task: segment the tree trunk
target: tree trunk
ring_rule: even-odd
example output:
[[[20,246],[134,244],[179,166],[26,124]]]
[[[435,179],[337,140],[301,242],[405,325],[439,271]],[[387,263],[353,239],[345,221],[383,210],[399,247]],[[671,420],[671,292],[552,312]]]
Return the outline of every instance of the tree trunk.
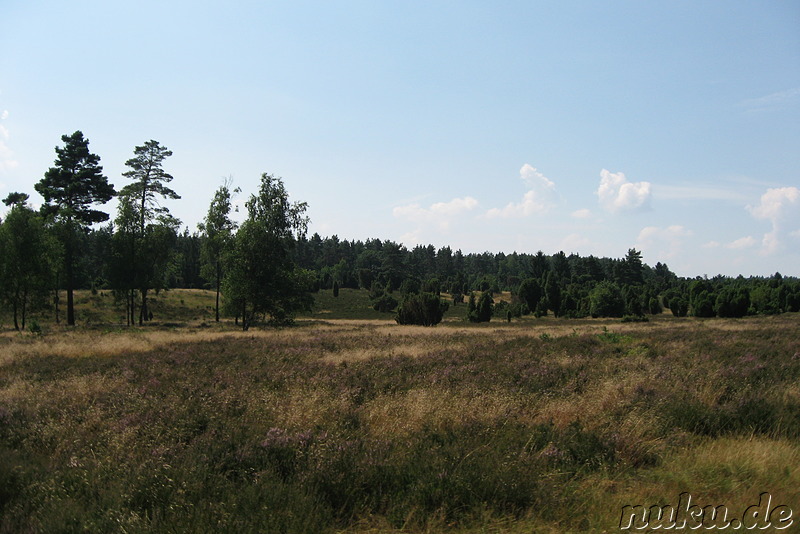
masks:
[[[73,279],[73,237],[70,233],[66,241],[65,253],[66,261],[66,274],[67,278],[66,282],[67,298],[67,322],[68,326],[75,326],[74,300],[73,287],[74,282]]]
[[[59,280],[59,272],[56,272],[56,280],[54,301],[55,317],[56,324],[60,324],[60,314],[59,305],[60,301]]]
[[[142,299],[140,308],[139,319],[139,326],[143,326],[143,321],[149,320],[147,314],[148,316],[147,301],[147,295],[148,289],[141,289],[141,293]]]
[[[23,290],[22,302],[21,319],[21,326],[23,331],[25,330],[26,320],[26,310],[27,294],[27,290]]]
[[[13,309],[14,325],[16,331],[19,331],[20,329],[18,322],[18,303],[16,297],[13,301],[12,305]]]
[[[215,315],[215,321],[219,322],[220,318],[219,313],[220,287],[221,269],[220,261],[216,261],[216,292]]]

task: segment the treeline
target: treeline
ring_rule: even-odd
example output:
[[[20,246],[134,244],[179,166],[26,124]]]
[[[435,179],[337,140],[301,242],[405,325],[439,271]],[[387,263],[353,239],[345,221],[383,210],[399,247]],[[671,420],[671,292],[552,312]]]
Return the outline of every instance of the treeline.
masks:
[[[307,234],[306,203],[290,203],[281,179],[264,173],[258,191],[248,197],[246,220],[238,227],[230,218],[233,195],[241,192],[226,181],[211,198],[206,216],[195,232],[184,227],[160,202],[181,197],[167,185],[173,179],[162,167],[172,152],[153,140],[136,147],[123,176],[130,182],[117,191],[103,175],[98,156],[91,153],[81,131],[61,138],[65,146],[56,148],[57,160],[35,187],[46,201],[39,212],[28,206],[28,193],[12,192],[2,201],[11,208],[0,224],[0,301],[18,329],[25,329],[27,316],[48,309],[57,322],[65,310],[67,324],[74,324],[73,289],[109,290],[126,313],[127,324],[149,321],[148,294],[169,288],[211,288],[217,293],[216,319],[222,314],[232,317],[245,328],[261,318],[277,323],[289,322],[298,311],[310,309],[315,290],[368,289],[376,311],[395,313],[399,323],[437,324],[447,307],[441,296],[446,293],[452,305],[465,304],[465,318],[476,322],[534,314],[577,318],[590,316],[620,317],[638,321],[667,309],[676,316],[727,317],[800,311],[800,283],[796,277],[749,277],[680,278],[661,262],[652,267],[643,263],[640,252],[631,248],[624,258],[615,259],[573,254],[464,253],[449,247],[417,246],[410,248],[389,240],[350,241]],[[94,208],[115,196],[119,202],[115,217]],[[512,293],[511,302],[494,302],[492,295],[506,290]],[[60,300],[66,290],[66,307]]]

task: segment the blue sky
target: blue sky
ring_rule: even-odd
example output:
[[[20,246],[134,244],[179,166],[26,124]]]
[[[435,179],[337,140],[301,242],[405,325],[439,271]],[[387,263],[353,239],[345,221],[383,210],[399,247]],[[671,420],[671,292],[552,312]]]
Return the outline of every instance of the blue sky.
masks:
[[[154,138],[175,152],[165,165],[182,200],[165,203],[192,231],[203,217],[214,191],[228,175],[244,190],[239,201],[255,190],[262,171],[280,175],[294,199],[308,202],[313,231],[346,239],[376,238],[457,248],[465,252],[573,252],[618,258],[635,246],[650,265],[662,260],[680,275],[800,275],[800,3],[795,1],[423,2],[153,2],[4,0],[0,12],[0,196],[22,190],[41,202],[32,187],[53,163],[61,135],[81,129],[117,188],[134,147]]]

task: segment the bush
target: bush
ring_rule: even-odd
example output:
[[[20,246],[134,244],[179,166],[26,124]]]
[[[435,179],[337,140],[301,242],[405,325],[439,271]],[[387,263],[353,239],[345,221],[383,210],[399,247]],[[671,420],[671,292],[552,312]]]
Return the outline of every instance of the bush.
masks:
[[[449,303],[442,301],[437,295],[430,293],[421,293],[417,294],[412,294],[405,297],[399,309],[395,319],[398,324],[404,325],[415,324],[413,325],[432,326],[441,322],[443,315],[449,307]]]
[[[481,297],[476,301],[474,294],[471,294],[470,297],[467,314],[467,319],[471,322],[490,322],[493,313],[494,303],[491,293],[487,291],[482,293]]]
[[[681,297],[673,297],[669,303],[669,307],[673,315],[677,317],[684,317],[688,314],[688,310],[689,306],[687,300]]]
[[[372,301],[372,306],[374,310],[379,312],[386,313],[393,312],[397,308],[398,302],[394,297],[387,293],[385,293]]]
[[[622,317],[625,311],[625,303],[621,291],[617,285],[607,281],[602,281],[589,293],[590,305],[590,314],[594,317]]]
[[[695,317],[714,317],[716,314],[714,308],[715,297],[710,293],[706,291],[703,291],[694,298],[692,305],[692,312]]]
[[[746,315],[750,304],[749,293],[743,288],[739,288],[735,289],[730,287],[726,287],[717,295],[715,306],[716,314],[721,317],[742,317]]]

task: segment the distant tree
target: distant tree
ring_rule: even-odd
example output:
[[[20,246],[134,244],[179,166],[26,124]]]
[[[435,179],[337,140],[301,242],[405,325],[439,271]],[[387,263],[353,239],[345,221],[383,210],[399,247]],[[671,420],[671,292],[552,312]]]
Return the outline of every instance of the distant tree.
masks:
[[[590,314],[594,317],[623,317],[625,310],[625,303],[619,287],[615,283],[604,281],[598,284],[589,294],[590,308]]]
[[[398,309],[397,315],[395,319],[398,324],[406,325],[410,324],[426,326],[432,326],[441,322],[444,314],[449,307],[449,303],[441,300],[440,297],[432,293],[422,292],[423,293],[410,294],[406,296]]]
[[[692,314],[696,317],[712,317],[716,316],[714,306],[716,298],[712,293],[704,290],[694,297],[692,308]]]
[[[0,299],[11,307],[15,330],[25,329],[27,312],[45,302],[52,271],[53,244],[41,217],[26,204],[29,195],[22,193],[11,193],[3,202],[12,208],[0,226]]]
[[[643,283],[643,265],[641,252],[631,247],[628,251],[625,258],[619,263],[616,273],[617,280],[622,286],[639,285]]]
[[[239,188],[231,190],[231,181],[227,180],[217,190],[212,200],[207,214],[202,223],[197,225],[202,234],[201,255],[201,275],[208,281],[214,283],[215,295],[215,321],[219,323],[220,311],[220,296],[223,271],[223,258],[231,245],[236,225],[230,218],[230,214],[232,207],[232,194],[240,192]]]
[[[305,202],[289,202],[288,194],[281,179],[265,172],[261,177],[260,190],[247,201],[248,216],[237,232],[229,255],[230,263],[223,281],[223,293],[226,297],[226,306],[234,306],[243,321],[242,328],[246,331],[257,316],[267,316],[272,324],[285,324],[291,322],[296,312],[310,309],[313,299],[310,292],[312,275],[297,266],[292,253],[297,238],[305,234],[308,225],[307,206]]]
[[[467,315],[467,319],[471,322],[489,322],[493,314],[494,302],[491,293],[485,290],[476,301],[474,294],[471,294],[468,306]]]
[[[530,278],[523,280],[517,290],[516,294],[522,303],[526,306],[528,311],[534,311],[544,295],[544,292],[538,280],[534,278]]]
[[[374,310],[384,313],[388,313],[394,311],[398,305],[398,301],[387,292],[385,291],[383,286],[379,282],[375,281],[372,284],[369,295]]]
[[[553,312],[556,317],[560,316],[562,300],[562,294],[561,289],[557,280],[557,276],[550,272],[546,277],[546,281],[544,291],[548,306]]]
[[[676,317],[685,317],[688,313],[689,307],[689,303],[684,297],[676,296],[669,300],[669,307],[672,313]]]
[[[63,135],[64,148],[55,147],[57,155],[54,167],[50,168],[35,186],[36,191],[44,198],[45,203],[42,207],[42,213],[51,217],[60,228],[61,240],[63,244],[67,295],[67,323],[72,327],[75,323],[74,305],[75,265],[75,257],[77,234],[86,230],[90,225],[108,220],[108,214],[91,208],[91,205],[107,203],[115,194],[113,186],[103,174],[99,156],[89,152],[89,142],[79,130],[71,135]]]
[[[163,161],[173,153],[157,141],[151,140],[134,148],[134,157],[126,161],[125,165],[131,168],[122,175],[134,181],[121,189],[119,193],[121,201],[127,204],[136,225],[133,237],[135,245],[132,261],[135,271],[135,276],[141,298],[139,314],[139,325],[149,319],[147,297],[149,289],[159,289],[165,285],[165,271],[173,257],[172,253],[180,222],[170,214],[168,209],[160,205],[160,199],[180,199],[179,195],[166,185],[174,178],[163,169]]]
[[[547,257],[540,249],[531,259],[530,264],[530,277],[535,279],[539,282],[542,278],[550,268],[550,266]]]
[[[735,287],[727,286],[720,291],[717,296],[714,308],[716,313],[720,317],[742,317],[746,315],[750,306],[750,301],[749,294],[745,288],[741,287]]]

